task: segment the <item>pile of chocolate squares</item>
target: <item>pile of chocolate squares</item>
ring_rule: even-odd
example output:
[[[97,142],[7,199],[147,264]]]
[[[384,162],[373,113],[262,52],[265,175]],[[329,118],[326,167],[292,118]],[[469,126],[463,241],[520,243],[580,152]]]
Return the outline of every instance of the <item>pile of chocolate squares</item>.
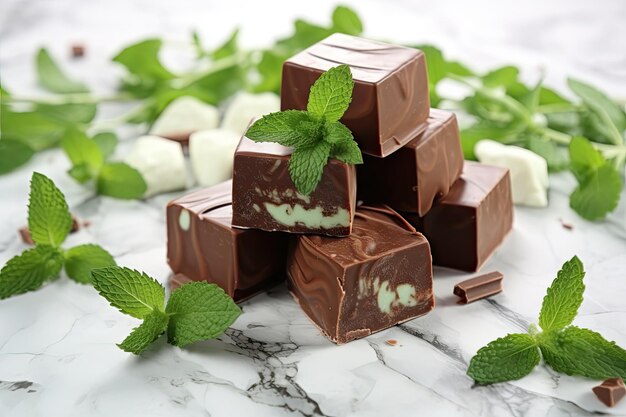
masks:
[[[310,318],[331,341],[345,343],[426,313],[433,309],[432,264],[476,272],[511,230],[513,213],[509,174],[506,169],[464,161],[455,114],[430,108],[425,56],[419,50],[335,34],[284,62],[281,98],[281,109],[305,110],[310,87],[324,71],[342,63],[350,66],[355,84],[352,102],[341,121],[351,130],[364,155],[364,164],[357,167],[335,160],[330,160],[316,189],[308,197],[297,192],[287,169],[292,149],[273,143],[257,143],[243,136],[235,153],[233,180],[188,195],[171,202],[167,209],[168,261],[174,273],[172,287],[191,281],[203,280],[217,284],[239,302],[286,279],[291,293]]]

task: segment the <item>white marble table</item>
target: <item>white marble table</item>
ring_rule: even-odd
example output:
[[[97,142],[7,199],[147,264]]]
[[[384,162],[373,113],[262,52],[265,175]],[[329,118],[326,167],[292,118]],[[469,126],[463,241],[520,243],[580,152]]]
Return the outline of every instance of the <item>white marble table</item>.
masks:
[[[521,381],[477,388],[465,374],[468,361],[480,346],[506,333],[523,331],[536,320],[545,290],[564,261],[577,253],[586,266],[586,297],[575,323],[598,331],[626,347],[626,197],[610,222],[595,224],[581,220],[569,209],[567,198],[575,183],[569,173],[553,177],[549,209],[516,208],[514,232],[483,270],[501,270],[506,278],[504,293],[464,307],[456,304],[451,287],[468,274],[436,269],[435,276],[436,308],[431,314],[344,346],[335,346],[320,335],[281,286],[242,305],[244,313],[223,337],[182,350],[159,341],[142,357],[131,356],[115,347],[138,322],[109,307],[92,289],[63,279],[32,293],[0,301],[0,417],[59,416],[395,416],[579,416],[596,412],[626,416],[626,401],[610,410],[597,401],[589,389],[598,382],[558,375],[542,365]],[[626,97],[626,5],[620,0],[597,2],[546,1],[509,2],[474,2],[470,5],[406,0],[384,6],[382,1],[358,1],[370,37],[438,44],[455,57],[477,63],[479,69],[510,61],[525,67],[524,76],[535,77],[539,68],[548,70],[547,83],[562,88],[567,73],[597,83],[617,96]],[[120,71],[106,62],[124,43],[153,34],[180,41],[195,27],[208,42],[218,42],[235,23],[244,26],[243,42],[252,46],[287,33],[293,16],[306,15],[313,20],[326,21],[332,2],[319,0],[314,4],[269,2],[157,1],[3,0],[0,6],[0,73],[4,87],[29,94],[42,94],[35,87],[31,61],[37,46],[45,43],[54,53],[65,55],[71,41],[85,41],[89,53],[83,61],[69,64],[69,71],[88,81],[98,92],[110,92]],[[95,241],[113,252],[119,264],[144,270],[165,284],[169,272],[165,260],[164,205],[175,193],[133,203],[95,197],[64,174],[69,164],[59,150],[39,154],[30,164],[0,180],[0,265],[25,248],[15,231],[24,224],[29,179],[33,169],[50,175],[65,193],[75,214],[93,224],[70,237],[67,245]],[[117,149],[120,157],[139,130],[127,129],[120,132],[127,140]],[[104,107],[102,117],[122,111],[117,106]],[[573,231],[562,228],[560,218],[574,225]],[[396,347],[384,343],[396,338]]]

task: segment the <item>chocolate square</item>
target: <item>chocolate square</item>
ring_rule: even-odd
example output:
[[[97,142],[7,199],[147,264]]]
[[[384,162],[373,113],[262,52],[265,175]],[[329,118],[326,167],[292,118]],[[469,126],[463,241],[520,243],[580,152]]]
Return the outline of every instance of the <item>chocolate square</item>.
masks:
[[[231,198],[232,180],[191,193],[172,201],[167,205],[167,255],[168,263],[175,274],[171,282],[172,287],[180,286],[188,281],[206,281],[218,285],[236,301],[241,301],[284,280],[284,272],[288,240],[287,235],[264,232],[259,230],[244,230],[231,227],[232,211]]]
[[[329,160],[323,172],[322,178],[314,191],[306,197],[297,191],[289,173],[288,165],[292,149],[273,143],[257,143],[244,136],[235,152],[233,179],[233,226],[295,233],[317,233],[332,236],[346,236],[350,234],[356,203],[356,170],[354,166],[334,159]]]
[[[442,197],[448,193],[452,185],[459,177],[462,171],[464,162],[456,116],[451,112],[431,108],[426,129],[402,148],[385,158],[380,158],[364,155],[364,164],[358,166],[358,198],[367,202],[377,202],[386,204],[397,210],[415,212],[421,216],[425,215],[431,208],[435,200]]]
[[[388,155],[399,149],[424,130],[429,111],[429,97],[426,65],[424,53],[416,49],[387,44],[342,34],[334,34],[285,61],[283,68],[281,94],[281,109],[306,110],[310,88],[322,73],[333,67],[343,64],[349,64],[355,85],[351,104],[341,120],[352,132],[362,151],[367,154],[380,157]]]
[[[422,218],[414,214],[403,213],[404,217],[426,236],[431,246],[434,265],[469,271],[477,271],[495,251],[512,228],[513,218],[513,205],[511,191],[510,177],[508,169],[466,161],[462,175],[453,185],[449,193],[433,205],[432,209]]]
[[[382,206],[361,206],[357,208],[352,234],[348,237],[339,239],[313,235],[299,236],[290,251],[288,263],[288,286],[294,297],[306,314],[329,339],[337,343],[346,343],[429,312],[434,306],[432,283],[432,264],[428,241],[390,207]]]

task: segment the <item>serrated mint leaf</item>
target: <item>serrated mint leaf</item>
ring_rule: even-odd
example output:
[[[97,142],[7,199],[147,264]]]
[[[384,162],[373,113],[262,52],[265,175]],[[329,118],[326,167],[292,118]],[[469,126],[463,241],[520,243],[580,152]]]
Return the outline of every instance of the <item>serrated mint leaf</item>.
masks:
[[[44,244],[54,246],[58,246],[64,241],[70,230],[72,225],[72,219],[64,196],[61,192],[49,178],[39,173],[34,172],[31,179],[30,192],[28,211],[28,225],[33,241],[37,244]]]
[[[362,154],[358,145],[355,141],[351,140],[350,141],[340,142],[336,144],[332,145],[331,153],[331,157],[335,158],[345,163],[354,165],[363,163],[363,159]]]
[[[139,199],[146,193],[147,185],[141,174],[135,169],[124,163],[107,163],[102,166],[97,181],[97,190],[99,194],[113,197],[121,199]]]
[[[102,296],[108,300],[112,306],[118,308],[121,312],[132,316],[141,319],[145,317],[151,312],[156,309],[163,309],[165,293],[164,288],[161,284],[144,273],[139,272],[128,268],[118,267],[107,267],[92,270],[92,275],[94,286]]]
[[[327,142],[331,144],[335,144],[343,142],[353,141],[354,139],[351,131],[344,125],[340,122],[336,121],[338,122],[324,123],[323,127],[324,129],[324,135],[323,139]]]
[[[63,73],[61,69],[54,61],[48,52],[45,48],[41,48],[37,55],[36,62],[36,66],[39,84],[44,88],[52,92],[64,94],[69,93],[85,93],[89,91],[83,83],[71,80]]]
[[[221,45],[212,52],[211,57],[215,60],[219,60],[234,55],[238,50],[238,42],[239,28],[235,28],[227,40]]]
[[[525,334],[510,334],[502,338],[497,339],[479,350],[475,356],[471,359],[467,374],[478,383],[484,384],[488,384],[520,379],[530,373],[539,362],[540,358],[539,351],[532,336]]]
[[[347,109],[352,99],[352,93],[354,84],[349,66],[345,65],[340,65],[330,69],[322,74],[316,81],[311,88],[308,100],[307,110],[312,116],[320,118],[323,117],[330,122],[338,121],[343,115]]]
[[[292,154],[289,161],[289,169],[290,175],[298,192],[306,196],[313,192],[320,180],[329,157],[331,148],[330,144],[324,141],[321,141],[308,147],[296,148]]]
[[[361,20],[353,9],[343,6],[337,6],[332,14],[333,30],[339,32],[356,36],[360,35],[363,31],[363,26]]]
[[[606,163],[587,178],[583,180],[570,196],[570,207],[574,210],[582,217],[590,221],[599,220],[604,218],[617,207],[623,185],[622,179],[614,166],[609,163]]]
[[[110,132],[102,132],[93,136],[92,140],[97,144],[105,160],[110,157],[113,153],[118,143],[118,138],[114,133]]]
[[[65,252],[65,270],[69,278],[81,283],[92,283],[91,270],[117,265],[114,259],[108,252],[98,245],[92,244],[84,244],[70,249]]]
[[[31,159],[35,152],[27,145],[20,141],[2,138],[0,141],[0,175],[5,174],[23,165]]]
[[[217,285],[204,282],[193,282],[182,286],[173,292],[167,304],[166,311],[170,316],[168,328],[168,341],[177,346],[182,347],[197,341],[215,338],[222,334],[236,319],[242,311],[227,294]]]
[[[97,176],[104,162],[104,158],[99,146],[96,142],[86,136],[86,134],[75,129],[69,129],[61,141],[61,145],[70,160],[74,166],[80,165],[86,167],[90,178]]]
[[[575,256],[564,264],[549,288],[543,302],[539,318],[539,324],[544,331],[559,330],[571,324],[576,315],[583,300],[583,295],[585,287],[583,280],[585,274],[581,261]]]
[[[545,333],[540,340],[540,346],[545,362],[558,372],[564,373],[568,375],[578,375],[595,379],[603,379],[615,377],[626,378],[626,351],[612,342],[605,339],[598,333],[586,329],[570,326],[560,332]]]
[[[130,73],[143,78],[149,78],[161,80],[168,80],[173,78],[173,74],[162,65],[159,59],[158,55],[162,46],[162,41],[158,39],[148,39],[127,47],[114,57],[113,61],[122,64]]]
[[[278,143],[284,146],[296,146],[304,142],[308,139],[305,133],[300,130],[300,124],[311,120],[306,111],[288,110],[287,111],[271,113],[254,122],[249,128],[246,133],[247,137],[256,142],[273,142]]]
[[[168,315],[161,311],[157,310],[152,310],[145,318],[142,324],[133,330],[130,334],[122,343],[118,344],[118,347],[124,351],[138,355],[141,353],[167,329],[169,319]]]
[[[9,260],[0,272],[0,299],[23,293],[37,289],[47,280],[58,276],[63,264],[63,256],[58,249],[47,245],[39,245],[34,248],[27,250]]]

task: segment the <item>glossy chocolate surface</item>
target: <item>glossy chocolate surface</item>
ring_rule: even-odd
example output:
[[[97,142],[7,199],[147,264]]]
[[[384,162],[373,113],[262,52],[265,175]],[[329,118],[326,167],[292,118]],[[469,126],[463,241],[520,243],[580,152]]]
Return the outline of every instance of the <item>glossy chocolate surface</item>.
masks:
[[[451,112],[431,108],[426,129],[402,148],[385,158],[380,158],[364,155],[364,164],[358,166],[358,198],[369,203],[384,203],[397,210],[417,213],[421,217],[428,212],[436,199],[441,198],[449,192],[451,186],[459,177],[463,168],[463,155],[456,116]]]
[[[613,407],[619,402],[626,396],[626,388],[624,382],[621,378],[610,378],[604,381],[603,381],[601,385],[597,386],[592,389],[597,398],[609,407]]]
[[[454,184],[448,194],[433,205],[432,209],[423,217],[408,213],[402,213],[405,218],[426,236],[430,244],[435,265],[468,271],[477,271],[499,246],[512,228],[513,218],[513,206],[509,173],[507,169],[466,161],[462,175]]]
[[[231,224],[232,214],[231,196],[232,182],[228,181],[192,193],[170,202],[167,208],[167,231],[168,235],[167,250],[168,263],[175,274],[180,274],[172,280],[172,286],[181,285],[184,280],[181,275],[193,281],[205,281],[219,285],[236,301],[240,301],[283,280],[287,249],[288,237],[282,234],[274,234],[257,230],[245,230],[233,228]]]
[[[455,285],[453,293],[461,298],[460,303],[467,304],[483,298],[485,298],[498,293],[502,291],[502,286],[503,274],[497,271],[494,271],[480,276],[463,281]]]
[[[351,236],[344,238],[334,238],[310,235],[298,236],[291,250],[288,265],[289,289],[308,316],[329,339],[337,343],[345,343],[365,336],[426,313],[434,307],[432,287],[432,265],[429,245],[425,238],[392,209],[382,206],[360,206],[357,210]]]
[[[281,93],[281,109],[306,109],[310,88],[322,73],[333,67],[343,64],[350,66],[355,84],[352,101],[341,121],[349,127],[364,153],[381,157],[393,153],[414,138],[425,128],[425,123],[429,113],[429,96],[425,57],[423,53],[415,49],[378,42],[342,34],[334,34],[287,60],[283,66]]]
[[[345,236],[350,234],[356,203],[356,171],[354,166],[331,158],[324,169],[321,181],[308,197],[298,193],[289,173],[288,164],[292,149],[273,143],[257,143],[243,136],[235,154],[233,180],[233,226],[294,233],[317,233],[332,236]]]

